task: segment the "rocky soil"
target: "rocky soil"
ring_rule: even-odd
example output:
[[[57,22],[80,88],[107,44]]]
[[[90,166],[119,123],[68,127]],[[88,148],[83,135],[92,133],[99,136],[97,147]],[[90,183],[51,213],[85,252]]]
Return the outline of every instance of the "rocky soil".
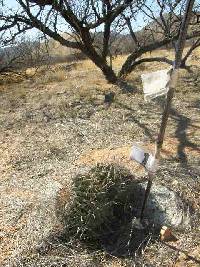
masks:
[[[182,71],[180,80],[174,100],[158,172],[155,179],[155,184],[166,187],[179,195],[190,211],[190,223],[188,227],[173,228],[179,241],[165,244],[157,238],[154,242],[149,241],[142,255],[136,254],[130,258],[119,259],[99,249],[90,249],[84,244],[78,240],[73,240],[69,243],[61,242],[64,229],[57,209],[62,206],[66,207],[74,199],[73,178],[78,174],[85,173],[98,163],[106,164],[114,163],[126,168],[138,180],[146,181],[147,177],[145,171],[134,162],[129,160],[130,149],[133,143],[137,141],[144,142],[152,151],[163,108],[164,98],[160,98],[149,103],[144,102],[143,97],[139,69],[134,75],[129,77],[129,81],[135,88],[133,94],[124,94],[118,87],[107,85],[98,70],[91,71],[73,70],[68,73],[63,81],[44,84],[42,76],[31,78],[22,82],[2,86],[0,90],[0,150],[1,154],[0,175],[0,258],[1,266],[138,266],[198,266],[200,258],[198,245],[199,241],[198,227],[200,200],[199,196],[200,160],[200,101],[199,97],[200,85],[200,70],[199,66],[193,66],[190,72]],[[110,105],[104,103],[104,93],[111,90],[116,93],[115,102]]]

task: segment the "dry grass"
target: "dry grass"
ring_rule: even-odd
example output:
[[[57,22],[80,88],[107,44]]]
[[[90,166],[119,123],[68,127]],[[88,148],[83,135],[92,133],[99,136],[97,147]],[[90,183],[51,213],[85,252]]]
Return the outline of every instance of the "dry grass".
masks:
[[[40,77],[38,83],[41,84],[39,83],[47,84],[55,82],[61,82],[65,80],[66,80],[67,76],[66,75],[66,71],[62,70],[58,70],[56,71],[49,71],[45,73],[45,75]]]
[[[137,255],[130,259],[116,259],[101,251],[89,251],[83,244],[76,240],[69,244],[52,242],[42,256],[34,252],[35,246],[54,232],[61,234],[63,230],[63,226],[55,212],[58,195],[62,194],[62,205],[66,206],[73,198],[73,177],[81,173],[85,173],[98,162],[119,164],[125,167],[139,179],[145,174],[140,167],[128,160],[129,149],[134,141],[148,141],[152,147],[159,126],[163,103],[162,99],[146,104],[143,99],[140,75],[143,71],[139,68],[128,77],[128,81],[135,86],[134,94],[122,94],[120,88],[108,84],[99,70],[89,61],[85,60],[69,71],[59,70],[59,66],[55,66],[55,76],[49,78],[51,71],[36,74],[32,79],[17,83],[0,85],[0,151],[3,156],[1,161],[0,172],[1,176],[0,185],[1,194],[0,201],[1,208],[0,221],[1,233],[0,237],[1,263],[11,267],[13,262],[18,266],[51,266],[55,262],[54,266],[97,266],[134,266],[134,262],[139,266],[177,266],[181,262],[187,266],[198,266],[193,260],[180,258],[180,253],[167,247],[158,241],[148,245],[142,257]],[[171,118],[169,122],[163,155],[156,181],[168,186],[188,200],[195,211],[193,217],[193,225],[189,231],[177,231],[179,241],[174,246],[189,253],[198,259],[198,246],[197,225],[198,215],[196,211],[200,208],[199,191],[199,130],[200,126],[199,105],[200,76],[199,61],[191,57],[192,72],[182,71],[175,97]],[[116,101],[108,108],[104,103],[104,93],[109,91],[116,91]],[[166,65],[157,63],[145,65],[146,70],[161,68]],[[118,57],[114,63],[117,70],[125,57]],[[169,53],[165,51],[158,51],[157,53]]]

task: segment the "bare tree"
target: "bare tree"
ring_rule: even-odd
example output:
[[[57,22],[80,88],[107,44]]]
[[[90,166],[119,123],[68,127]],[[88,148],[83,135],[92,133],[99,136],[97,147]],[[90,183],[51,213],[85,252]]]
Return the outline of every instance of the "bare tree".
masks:
[[[185,0],[176,0],[168,1],[164,0],[148,1],[144,0],[140,1],[136,0],[87,0],[83,1],[69,0],[14,0],[15,4],[15,8],[10,8],[6,3],[7,0],[1,1],[0,22],[1,39],[6,43],[11,42],[22,32],[35,28],[40,31],[45,35],[57,41],[62,45],[71,48],[79,50],[92,60],[102,71],[108,81],[114,83],[123,78],[134,69],[137,65],[147,61],[162,61],[169,64],[173,64],[170,60],[161,57],[147,58],[141,58],[146,52],[150,52],[165,45],[174,45],[178,38],[179,32],[181,26],[182,14],[185,4]],[[115,43],[116,38],[123,40],[128,33],[130,34],[131,46],[131,50],[120,70],[118,74],[113,70],[111,59],[116,52],[113,48]],[[193,27],[189,32],[187,39],[191,39],[200,36],[200,29]],[[147,26],[144,29],[138,30],[139,24],[143,20]],[[97,41],[100,34],[100,42]],[[195,24],[199,23],[198,19]]]
[[[14,63],[18,58],[18,56],[14,55],[11,56],[9,52],[7,51],[9,50],[0,50],[0,72],[1,74],[12,70],[13,69],[13,65]]]
[[[131,23],[132,19],[130,17],[126,17],[127,23],[131,36],[136,47],[132,53],[128,56],[121,69],[118,76],[122,77],[133,71],[136,66],[142,63],[146,62],[150,62],[157,61],[166,63],[171,65],[174,63],[166,57],[153,57],[149,58],[141,57],[148,52],[152,52],[152,51],[162,47],[170,45],[176,50],[176,42],[177,42],[182,23],[183,14],[185,5],[185,1],[174,1],[156,0],[151,3],[145,4],[141,7],[140,14],[142,14],[143,19],[148,21],[146,27],[140,32],[135,33],[132,27],[133,23]],[[193,13],[194,20],[193,27],[189,27],[188,34],[186,39],[193,39],[200,35],[199,28],[199,23],[197,19],[196,21],[197,13]],[[199,9],[199,6],[195,6],[194,10]],[[193,47],[192,52],[195,48],[197,47]]]
[[[50,60],[50,57],[48,51],[48,46],[41,42],[39,37],[35,38],[35,40],[34,41],[24,36],[18,41],[15,44],[11,46],[7,46],[0,49],[0,72],[1,74],[7,72],[14,72],[20,69],[25,69],[28,67],[32,67],[37,68],[37,67],[45,64],[49,64]]]

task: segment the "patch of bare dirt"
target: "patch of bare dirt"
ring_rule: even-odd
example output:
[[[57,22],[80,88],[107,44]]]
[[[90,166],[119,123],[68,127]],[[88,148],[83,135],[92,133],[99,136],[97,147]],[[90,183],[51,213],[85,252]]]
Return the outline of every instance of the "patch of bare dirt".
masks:
[[[78,161],[78,163],[89,165],[94,165],[100,163],[104,163],[104,164],[108,163],[119,164],[133,171],[136,175],[140,176],[145,174],[144,168],[140,165],[134,161],[131,161],[130,158],[131,146],[123,146],[125,147],[112,148],[108,148],[100,149],[89,151],[81,155]],[[165,159],[176,158],[177,156],[177,152],[179,144],[179,141],[175,138],[167,138],[164,144],[164,148],[161,153],[161,158]],[[200,149],[196,149],[192,147],[190,147],[186,145],[185,148],[185,152],[186,154],[190,154],[190,156],[198,157],[200,154]],[[146,141],[145,146],[145,148],[153,154],[155,149],[155,144],[148,144]]]

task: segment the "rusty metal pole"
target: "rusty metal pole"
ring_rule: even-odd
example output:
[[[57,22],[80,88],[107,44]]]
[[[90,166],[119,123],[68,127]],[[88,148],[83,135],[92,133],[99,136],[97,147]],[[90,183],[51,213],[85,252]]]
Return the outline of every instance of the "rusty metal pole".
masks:
[[[182,56],[185,45],[188,28],[192,13],[192,11],[194,4],[195,0],[187,0],[186,7],[180,30],[179,36],[176,47],[175,52],[175,58],[174,65],[173,69],[171,73],[171,78],[169,88],[169,90],[167,94],[167,98],[164,110],[162,117],[161,124],[156,143],[156,153],[155,157],[159,160],[162,147],[165,135],[165,133],[169,116],[171,107],[172,101],[174,94],[176,84],[177,70],[179,69],[182,62]],[[140,221],[142,221],[144,214],[145,209],[148,199],[155,174],[150,172],[148,174],[148,181],[146,189],[140,216]]]

